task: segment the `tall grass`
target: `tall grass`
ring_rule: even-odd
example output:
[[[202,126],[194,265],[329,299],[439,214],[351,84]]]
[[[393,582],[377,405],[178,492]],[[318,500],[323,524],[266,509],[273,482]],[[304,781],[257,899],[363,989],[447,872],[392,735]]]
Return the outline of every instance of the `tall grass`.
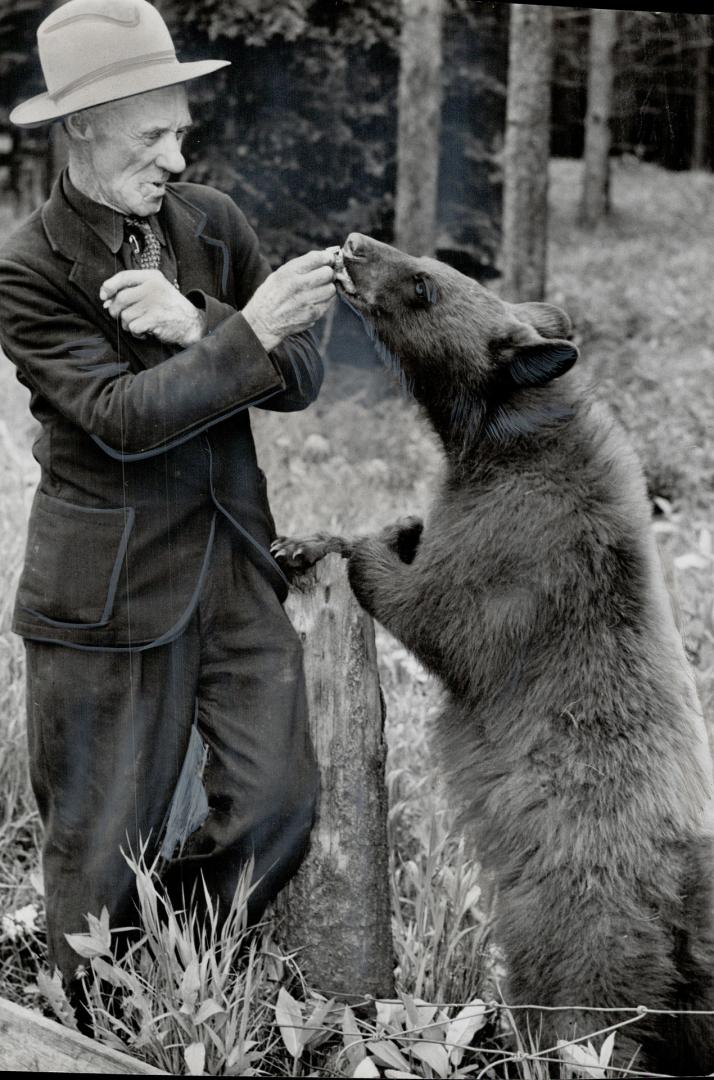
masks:
[[[90,922],[90,933],[75,936],[74,944],[87,963],[84,986],[95,1037],[110,1045],[131,1051],[171,1074],[206,1072],[211,1075],[254,1075],[254,1061],[267,1065],[277,1041],[273,1028],[272,1002],[283,974],[283,963],[271,953],[269,940],[245,929],[251,867],[246,867],[226,919],[220,921],[210,895],[204,890],[204,914],[200,919],[192,902],[177,910],[164,893],[153,869],[140,856],[127,859],[136,879],[142,936],[124,952],[112,942],[107,916]],[[55,1002],[60,992],[56,982],[51,997]]]
[[[570,1075],[568,1067],[543,1060],[517,1016],[492,1003],[502,979],[504,965],[489,936],[490,892],[452,825],[452,815],[429,754],[429,724],[439,705],[439,690],[398,643],[378,629],[381,677],[387,705],[390,867],[399,1001],[360,1011],[321,999],[301,983],[295,962],[278,957],[271,938],[243,937],[238,906],[227,938],[210,919],[201,928],[185,913],[170,911],[149,869],[137,866],[145,939],[120,960],[105,951],[87,959],[96,1032],[169,1070],[284,1075],[373,1075],[379,1070],[418,1076],[475,1076],[491,1062],[489,1075],[543,1078]],[[590,234],[574,225],[579,163],[553,162],[550,262],[551,298],[573,314],[582,363],[621,416],[643,456],[652,493],[657,497],[656,535],[676,582],[684,634],[707,717],[714,721],[714,603],[712,545],[714,522],[714,448],[708,434],[714,407],[714,357],[709,338],[710,281],[714,278],[714,248],[700,224],[713,218],[714,178],[704,174],[672,174],[638,162],[615,162],[612,187],[614,217]],[[304,413],[287,416],[254,410],[254,429],[280,532],[366,532],[406,513],[424,514],[441,464],[440,451],[414,406],[395,390],[385,394],[386,374],[333,366],[318,403]],[[35,476],[24,396],[7,365],[0,369],[0,491],[4,513],[0,519],[0,845],[0,993],[24,1003],[39,1003],[38,976],[44,964],[41,883],[37,877],[39,827],[29,786],[24,740],[22,647],[8,630],[9,610],[22,555],[27,499]],[[571,1052],[592,1075],[606,1075],[606,1062],[585,1046]],[[61,1011],[56,985],[40,976],[43,993]],[[461,1045],[467,1035],[483,1048],[480,1054]],[[504,1036],[515,1028],[517,1060]],[[482,999],[460,1016],[460,1005]],[[603,1026],[629,1018],[607,1016]]]

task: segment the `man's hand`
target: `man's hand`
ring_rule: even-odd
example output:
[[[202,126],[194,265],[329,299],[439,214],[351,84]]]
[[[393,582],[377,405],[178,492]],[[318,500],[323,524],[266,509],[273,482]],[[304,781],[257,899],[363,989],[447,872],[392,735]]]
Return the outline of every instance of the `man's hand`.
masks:
[[[163,342],[176,344],[185,347],[197,342],[203,335],[205,326],[205,316],[178,291],[159,270],[132,269],[119,272],[108,279],[101,286],[99,296],[110,315],[121,320],[122,326],[134,336],[141,337],[151,334]]]
[[[267,352],[273,349],[286,337],[306,329],[319,319],[327,310],[336,295],[333,265],[337,248],[312,252],[291,260],[275,271],[261,284],[241,312]]]

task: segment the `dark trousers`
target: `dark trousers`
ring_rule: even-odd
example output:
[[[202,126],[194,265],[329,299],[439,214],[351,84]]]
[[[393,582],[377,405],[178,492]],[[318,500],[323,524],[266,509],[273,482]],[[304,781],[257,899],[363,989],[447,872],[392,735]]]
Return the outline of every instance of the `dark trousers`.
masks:
[[[199,606],[186,630],[171,644],[138,652],[86,652],[55,644],[26,640],[30,775],[44,826],[43,862],[50,962],[71,979],[80,960],[63,935],[87,930],[85,914],[108,909],[112,926],[137,926],[134,878],[119,850],[138,852],[142,842],[149,840],[148,857],[154,856],[195,722],[209,752],[203,778],[210,814],[186,844],[190,854],[170,864],[169,879],[189,887],[200,870],[224,912],[230,904],[242,868],[250,855],[255,857],[254,880],[261,879],[250,902],[253,922],[299,865],[308,841],[317,793],[317,772],[307,730],[301,645],[271,584],[239,549],[227,525],[219,524],[210,569]]]

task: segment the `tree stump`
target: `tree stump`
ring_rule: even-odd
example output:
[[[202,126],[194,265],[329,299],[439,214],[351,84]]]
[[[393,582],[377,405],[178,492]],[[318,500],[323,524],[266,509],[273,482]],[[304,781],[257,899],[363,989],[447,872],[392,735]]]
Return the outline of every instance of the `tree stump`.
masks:
[[[327,996],[352,1000],[357,996],[392,997],[394,993],[387,831],[387,800],[384,778],[386,749],[383,732],[383,707],[377,669],[373,623],[355,601],[348,584],[344,560],[332,554],[301,578],[285,607],[303,643],[311,734],[319,765],[321,793],[309,851],[299,872],[282,892],[277,903],[284,946],[299,951],[298,962],[310,985]]]

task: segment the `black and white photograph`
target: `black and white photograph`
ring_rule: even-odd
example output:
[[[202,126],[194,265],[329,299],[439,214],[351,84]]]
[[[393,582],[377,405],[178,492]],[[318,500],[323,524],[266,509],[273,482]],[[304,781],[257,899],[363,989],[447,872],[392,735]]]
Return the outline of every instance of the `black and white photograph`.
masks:
[[[714,345],[714,17],[703,4],[646,9],[446,0],[0,0],[0,1071],[445,1080],[550,1080],[714,1076]]]

